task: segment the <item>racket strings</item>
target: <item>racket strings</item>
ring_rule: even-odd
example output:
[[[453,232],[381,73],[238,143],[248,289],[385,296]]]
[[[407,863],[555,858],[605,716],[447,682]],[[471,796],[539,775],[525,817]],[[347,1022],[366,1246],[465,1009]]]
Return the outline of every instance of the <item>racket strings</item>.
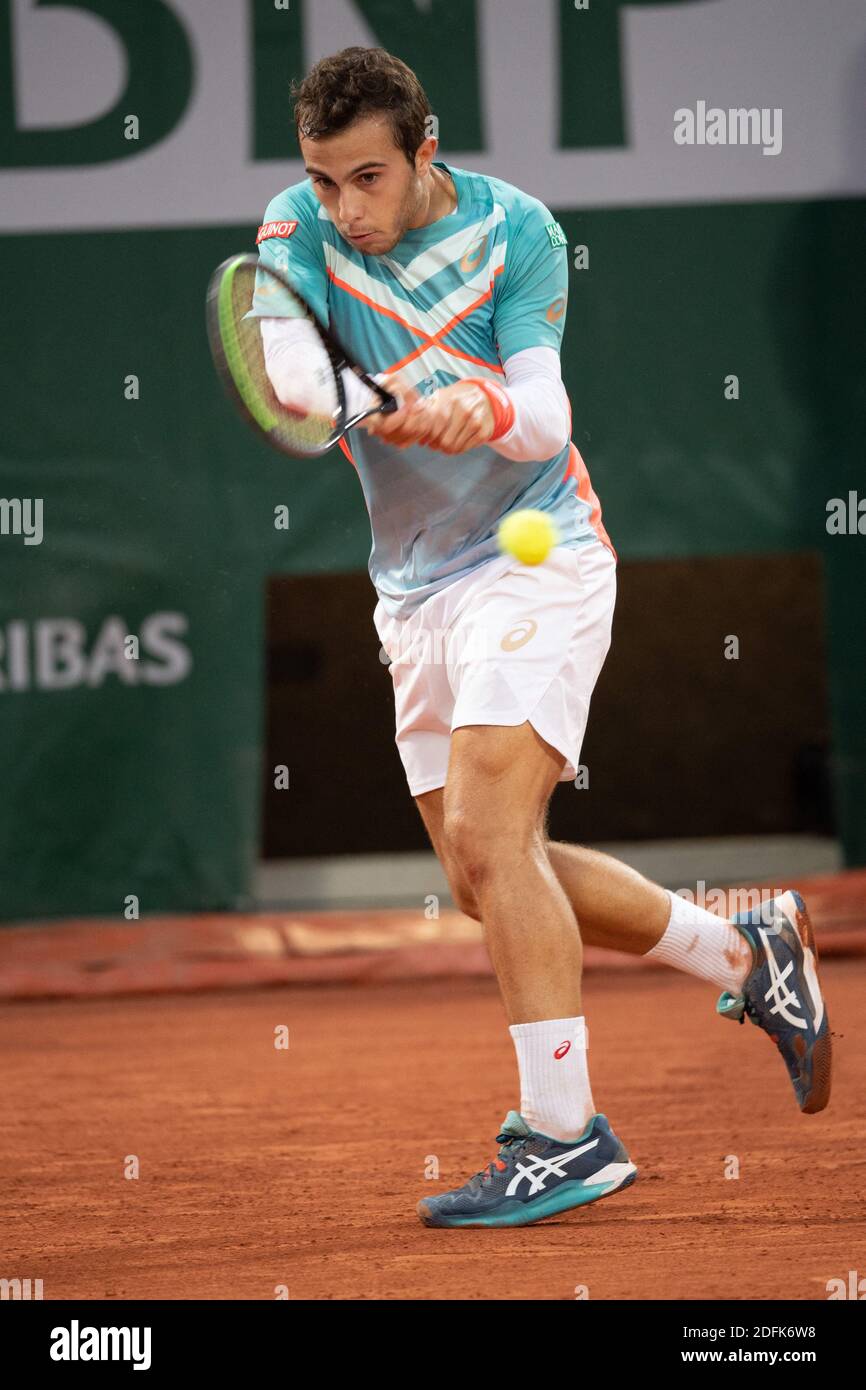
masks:
[[[235,269],[220,314],[221,337],[234,384],[246,409],[279,446],[291,453],[316,454],[326,451],[339,431],[340,401],[334,364],[305,311],[284,284],[262,266],[243,263]],[[293,325],[304,323],[312,330],[300,341],[279,342],[280,324]]]

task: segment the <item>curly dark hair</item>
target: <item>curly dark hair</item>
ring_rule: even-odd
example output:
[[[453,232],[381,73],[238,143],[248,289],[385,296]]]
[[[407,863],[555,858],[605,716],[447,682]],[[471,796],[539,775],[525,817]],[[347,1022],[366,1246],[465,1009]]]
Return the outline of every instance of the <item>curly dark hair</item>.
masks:
[[[397,57],[380,47],[351,46],[319,61],[301,82],[291,84],[296,130],[299,137],[321,139],[341,131],[359,117],[380,112],[386,113],[390,122],[395,145],[402,150],[413,168],[416,151],[427,135],[426,123],[430,113],[429,101],[415,73]]]

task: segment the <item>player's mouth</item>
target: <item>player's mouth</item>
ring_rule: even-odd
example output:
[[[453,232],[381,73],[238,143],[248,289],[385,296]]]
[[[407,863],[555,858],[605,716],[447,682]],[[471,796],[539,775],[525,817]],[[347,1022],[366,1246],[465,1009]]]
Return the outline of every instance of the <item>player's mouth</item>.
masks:
[[[361,233],[363,234],[353,235],[350,234],[349,239],[356,243],[360,243],[375,235],[373,232]]]

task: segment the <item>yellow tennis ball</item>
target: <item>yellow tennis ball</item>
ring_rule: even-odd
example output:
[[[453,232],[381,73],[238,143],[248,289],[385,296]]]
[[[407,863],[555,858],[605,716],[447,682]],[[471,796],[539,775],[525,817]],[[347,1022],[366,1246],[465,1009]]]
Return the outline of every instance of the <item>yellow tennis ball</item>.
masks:
[[[503,519],[498,530],[499,549],[512,555],[524,564],[536,565],[544,561],[553,547],[558,543],[559,535],[556,525],[547,513],[533,509],[524,509],[510,514]]]

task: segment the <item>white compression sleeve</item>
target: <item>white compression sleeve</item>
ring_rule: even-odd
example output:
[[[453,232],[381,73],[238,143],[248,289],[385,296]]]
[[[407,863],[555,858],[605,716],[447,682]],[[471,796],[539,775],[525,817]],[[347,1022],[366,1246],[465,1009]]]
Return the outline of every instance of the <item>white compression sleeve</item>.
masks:
[[[276,394],[281,403],[288,405],[299,396],[299,387],[308,396],[312,383],[306,379],[303,352],[305,346],[317,349],[312,358],[313,362],[322,350],[316,328],[305,318],[261,318],[261,325],[266,371]],[[351,370],[343,369],[341,375],[346,395],[347,409],[349,417],[373,404],[373,395]],[[383,374],[373,374],[377,381]]]
[[[562,381],[559,354],[550,347],[535,347],[513,354],[504,362],[505,384],[515,410],[514,424],[506,434],[488,446],[498,453],[514,461],[527,462],[552,458],[568,442],[570,418],[568,400]],[[307,345],[317,346],[318,338],[314,326],[303,318],[261,318],[266,369],[277,396],[285,404],[291,404],[293,395],[297,397],[304,360],[297,350]],[[351,370],[344,369],[342,375],[349,414],[357,413],[372,404],[372,395]],[[374,379],[381,380],[385,374],[375,372]],[[308,392],[310,384],[303,382]]]
[[[517,462],[534,462],[551,458],[562,450],[568,442],[570,433],[570,415],[568,398],[562,381],[559,354],[551,347],[536,347],[516,352],[504,362],[505,388],[514,408],[515,416],[513,425],[507,433],[488,446],[503,456]]]

